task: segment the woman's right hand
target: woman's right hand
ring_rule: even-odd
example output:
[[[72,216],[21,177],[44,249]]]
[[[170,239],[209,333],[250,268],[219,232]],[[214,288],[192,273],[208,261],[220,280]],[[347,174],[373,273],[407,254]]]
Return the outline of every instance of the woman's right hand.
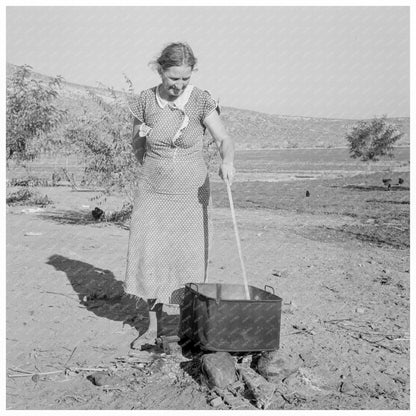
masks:
[[[233,165],[233,163],[222,163],[219,170],[219,174],[222,179],[226,182],[228,182],[231,186],[234,179],[235,173],[235,169]]]
[[[136,149],[134,153],[135,153],[135,156],[140,165],[143,165],[145,157],[146,152],[144,148],[143,150],[142,148],[140,149]]]
[[[151,134],[152,128],[139,121],[136,117],[133,122],[133,134],[132,143],[133,151],[138,162],[143,166],[146,150],[146,139],[147,135]]]

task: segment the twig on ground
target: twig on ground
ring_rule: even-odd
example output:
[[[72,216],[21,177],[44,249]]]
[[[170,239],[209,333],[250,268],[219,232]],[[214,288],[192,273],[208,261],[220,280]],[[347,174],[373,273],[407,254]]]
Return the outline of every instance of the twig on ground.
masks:
[[[78,294],[66,294],[57,292],[45,291],[40,292],[42,293],[53,294],[60,295],[70,298],[71,300],[75,300],[69,296],[78,296]]]
[[[67,365],[71,359],[75,352],[78,346],[79,345],[75,346],[71,353],[71,354],[66,362],[65,361],[64,367],[67,368]]]
[[[311,335],[315,335],[314,328],[299,327],[298,325],[292,325],[292,327],[298,331],[286,334],[287,335],[292,335],[301,333]]]
[[[9,369],[10,371],[19,372],[21,373],[33,375],[33,373],[28,371],[23,370],[19,368],[11,368]]]
[[[379,343],[379,341],[372,341],[365,338],[361,336],[357,336],[351,335],[354,339],[361,340],[363,340],[369,343],[374,346],[379,348],[383,348],[393,353],[399,354],[403,354],[403,352],[397,349],[393,349],[388,347],[384,345]]]
[[[321,286],[335,293],[337,293],[340,291],[338,290],[337,290],[328,286],[324,284],[321,285]]]
[[[102,389],[105,391],[113,391],[117,390],[122,392],[123,390],[122,388],[112,387],[103,387]]]
[[[76,367],[74,368],[68,367],[61,370],[59,370],[51,372],[31,372],[31,373],[22,371],[25,374],[8,374],[9,379],[10,378],[25,377],[31,377],[35,375],[41,376],[46,375],[50,375],[69,372],[68,371],[76,373],[85,371],[88,372],[104,371],[108,371],[108,368],[86,368]],[[14,371],[16,370],[11,370]]]
[[[350,326],[347,327],[343,325],[340,321],[345,321],[343,320],[335,320],[331,321],[324,321],[324,323],[330,323],[335,325],[342,329],[355,332],[361,335],[377,336],[379,337],[386,338],[389,340],[393,340],[394,337],[399,337],[402,335],[400,334],[390,334],[382,333],[375,331],[371,332],[362,330],[359,327],[353,328]],[[377,341],[371,341],[374,342],[379,342]],[[396,338],[399,339],[401,338]]]
[[[351,318],[342,318],[340,319],[335,319],[323,321],[323,323],[332,323],[344,321],[349,321],[353,319]]]
[[[66,370],[61,370],[57,371],[51,372],[46,372],[38,373],[38,372],[23,374],[16,374],[8,375],[9,378],[28,377],[32,377],[36,375],[40,376],[41,375],[47,375],[58,374],[63,372]]]
[[[74,372],[89,371],[87,372],[94,371],[107,371],[110,369],[108,368],[84,368],[80,367],[72,368],[68,367],[68,368],[64,370],[68,370]]]

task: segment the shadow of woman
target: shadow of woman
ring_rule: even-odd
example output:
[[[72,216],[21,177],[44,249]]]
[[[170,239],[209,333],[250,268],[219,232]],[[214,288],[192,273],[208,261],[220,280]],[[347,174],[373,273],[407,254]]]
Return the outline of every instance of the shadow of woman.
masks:
[[[141,333],[143,333],[148,329],[149,323],[149,317],[147,304],[145,300],[136,298],[125,293],[122,282],[116,279],[111,271],[94,267],[93,265],[59,255],[53,255],[48,258],[47,264],[52,265],[57,271],[61,271],[65,273],[74,290],[78,295],[79,303],[98,316],[116,321],[120,321],[133,327]]]
[[[123,283],[115,278],[112,271],[98,268],[88,263],[72,259],[59,255],[53,255],[48,258],[47,264],[52,265],[56,270],[66,273],[68,279],[72,286],[73,290],[77,293],[80,304],[97,316],[116,321],[120,321],[133,327],[141,334],[145,333],[149,326],[149,314],[148,305],[145,300],[125,293]],[[175,335],[178,333],[179,321],[179,315],[167,313],[163,309],[162,304],[157,304],[156,312],[158,323],[158,336],[163,336]],[[184,289],[182,288],[174,291],[171,295],[171,302],[179,304],[183,296]]]

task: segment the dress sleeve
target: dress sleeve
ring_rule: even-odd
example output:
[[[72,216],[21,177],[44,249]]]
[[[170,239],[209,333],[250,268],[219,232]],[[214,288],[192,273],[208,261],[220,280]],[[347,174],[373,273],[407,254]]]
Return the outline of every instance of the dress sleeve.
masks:
[[[140,95],[129,96],[127,100],[128,107],[133,116],[143,123],[145,117],[144,113],[145,107],[145,97],[144,92],[141,92]]]
[[[202,106],[202,115],[201,120],[204,121],[206,117],[219,107],[216,101],[212,98],[211,94],[207,91],[203,91],[202,98],[203,103]]]

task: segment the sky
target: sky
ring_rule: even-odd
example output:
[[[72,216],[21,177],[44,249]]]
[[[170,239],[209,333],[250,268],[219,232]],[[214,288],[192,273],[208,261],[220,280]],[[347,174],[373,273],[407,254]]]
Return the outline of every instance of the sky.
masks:
[[[148,64],[155,59],[166,44],[173,41],[187,41],[198,59],[198,70],[192,75],[192,84],[210,91],[223,105],[273,114],[333,118],[366,118],[385,114],[392,117],[410,117],[410,8],[406,6],[342,6],[338,7],[272,6],[252,7],[240,6],[218,7],[210,6],[184,7],[116,6],[73,7],[59,6],[6,6],[6,61],[15,65],[30,64],[35,71],[49,75],[61,75],[67,81],[96,87],[99,83],[119,89],[127,88],[123,74],[133,81],[137,92],[158,84],[161,79]]]

